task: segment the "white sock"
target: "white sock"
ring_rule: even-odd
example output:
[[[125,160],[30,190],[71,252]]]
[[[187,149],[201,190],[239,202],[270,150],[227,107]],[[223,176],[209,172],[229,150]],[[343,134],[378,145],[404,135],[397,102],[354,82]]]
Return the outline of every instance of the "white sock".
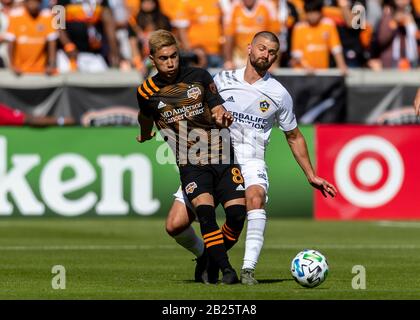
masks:
[[[191,252],[197,257],[199,257],[203,254],[204,250],[204,243],[201,237],[197,237],[195,231],[191,225],[188,228],[177,235],[172,237],[176,240],[176,242]]]
[[[266,222],[266,213],[264,209],[256,209],[248,211],[247,216],[248,221],[246,235],[245,248],[244,261],[242,269],[252,269],[254,270],[258,261],[261,250],[263,246],[264,238],[264,234]]]

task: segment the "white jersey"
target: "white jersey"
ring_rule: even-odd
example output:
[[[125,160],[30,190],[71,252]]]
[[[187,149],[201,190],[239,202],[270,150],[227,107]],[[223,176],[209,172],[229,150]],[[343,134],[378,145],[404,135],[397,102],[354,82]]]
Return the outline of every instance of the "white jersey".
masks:
[[[283,131],[290,131],[297,127],[297,123],[295,115],[293,111],[293,102],[291,97],[287,90],[274,78],[267,72],[265,76],[261,79],[252,84],[250,84],[244,80],[245,67],[237,70],[221,71],[213,78],[221,96],[225,99],[224,107],[234,115],[234,122],[230,128],[236,159],[240,165],[250,160],[264,160],[265,150],[269,142],[271,131],[275,124]]]

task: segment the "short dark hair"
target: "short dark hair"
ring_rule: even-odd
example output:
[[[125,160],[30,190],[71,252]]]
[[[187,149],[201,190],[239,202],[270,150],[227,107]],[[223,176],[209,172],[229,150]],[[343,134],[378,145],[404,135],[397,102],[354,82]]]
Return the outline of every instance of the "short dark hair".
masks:
[[[304,8],[305,12],[312,12],[316,11],[317,12],[321,12],[324,5],[323,0],[306,0],[304,4]]]
[[[252,41],[253,44],[255,40],[260,37],[263,37],[271,41],[276,43],[278,46],[280,45],[278,37],[273,33],[269,31],[261,31],[257,33],[256,33],[253,38]]]

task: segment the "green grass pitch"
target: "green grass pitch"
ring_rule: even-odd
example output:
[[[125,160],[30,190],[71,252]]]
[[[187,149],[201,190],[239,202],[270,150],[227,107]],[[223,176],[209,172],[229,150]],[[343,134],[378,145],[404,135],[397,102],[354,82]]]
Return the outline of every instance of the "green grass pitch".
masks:
[[[265,244],[256,273],[260,285],[249,287],[238,284],[230,286],[197,284],[192,281],[194,268],[193,255],[180,247],[165,232],[163,219],[151,218],[61,219],[4,219],[0,220],[0,299],[7,299],[216,299],[220,300],[253,299],[418,299],[420,295],[420,278],[417,273],[420,265],[420,239],[419,235],[420,222],[322,222],[304,219],[269,219],[266,231]],[[313,289],[306,289],[295,283],[290,274],[290,263],[295,254],[305,248],[317,249],[328,257],[330,268],[329,276],[323,284]],[[352,268],[357,264],[366,268],[366,290],[356,290],[352,289]],[[53,265],[63,265],[66,271],[66,288],[61,290],[52,289]],[[229,253],[231,262],[236,270],[240,270],[244,248],[244,232],[240,241]],[[193,225],[198,231],[198,224]]]

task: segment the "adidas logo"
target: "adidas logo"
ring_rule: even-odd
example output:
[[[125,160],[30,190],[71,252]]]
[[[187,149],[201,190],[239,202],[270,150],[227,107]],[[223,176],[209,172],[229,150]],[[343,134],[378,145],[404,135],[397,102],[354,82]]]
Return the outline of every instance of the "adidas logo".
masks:
[[[158,105],[158,109],[159,109],[163,108],[167,105],[161,101],[160,101]]]
[[[236,189],[236,191],[244,191],[245,189],[241,183]]]
[[[225,100],[228,102],[235,102],[235,101],[233,97],[234,96],[231,96]]]

